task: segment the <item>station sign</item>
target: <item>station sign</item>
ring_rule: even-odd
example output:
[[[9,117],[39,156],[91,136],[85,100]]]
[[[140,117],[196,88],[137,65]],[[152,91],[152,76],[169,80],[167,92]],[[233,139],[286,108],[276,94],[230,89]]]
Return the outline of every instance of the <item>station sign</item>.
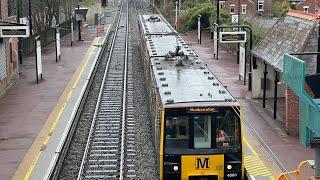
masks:
[[[8,25],[10,26],[0,26],[0,37],[2,38],[21,37],[23,38],[31,36],[30,35],[30,33],[29,26],[25,26],[17,25],[12,26]]]
[[[76,21],[86,20],[86,16],[88,9],[89,8],[76,8],[75,11]]]
[[[220,32],[220,35],[219,40],[220,38],[220,43],[245,43],[246,41],[246,33],[245,31],[242,31],[238,32]]]
[[[239,15],[232,15],[232,19],[231,17],[232,21],[232,24],[237,24],[239,21]]]

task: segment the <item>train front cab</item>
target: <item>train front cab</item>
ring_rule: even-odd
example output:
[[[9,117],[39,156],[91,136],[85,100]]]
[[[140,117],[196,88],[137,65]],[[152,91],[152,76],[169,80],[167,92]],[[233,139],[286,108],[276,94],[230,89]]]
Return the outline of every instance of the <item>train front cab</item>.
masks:
[[[234,108],[230,107],[192,107],[190,108],[172,108],[164,110],[161,123],[161,132],[160,165],[160,179],[170,180],[172,179],[195,180],[202,180],[243,179],[244,174],[241,131],[241,120],[239,116],[239,107]]]

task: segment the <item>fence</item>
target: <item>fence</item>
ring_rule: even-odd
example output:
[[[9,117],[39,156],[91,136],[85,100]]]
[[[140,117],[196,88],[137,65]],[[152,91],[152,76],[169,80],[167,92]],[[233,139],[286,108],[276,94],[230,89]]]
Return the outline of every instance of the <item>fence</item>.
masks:
[[[55,29],[51,27],[50,27],[47,29],[37,34],[31,35],[30,37],[26,38],[20,40],[21,44],[22,51],[22,55],[25,56],[29,55],[35,52],[35,37],[39,36],[40,34],[41,44],[43,47],[55,41]],[[71,20],[69,20],[59,25],[61,26],[58,27],[62,28],[60,31],[60,36],[62,37],[70,33],[71,29],[70,24],[71,26]],[[73,18],[74,24],[73,22],[74,28],[75,29],[76,29],[77,23]]]
[[[297,170],[292,171],[283,173],[281,174],[277,177],[277,180],[307,180],[312,176],[314,175],[314,171],[313,167],[314,163],[313,161],[304,161],[300,163],[297,169]]]

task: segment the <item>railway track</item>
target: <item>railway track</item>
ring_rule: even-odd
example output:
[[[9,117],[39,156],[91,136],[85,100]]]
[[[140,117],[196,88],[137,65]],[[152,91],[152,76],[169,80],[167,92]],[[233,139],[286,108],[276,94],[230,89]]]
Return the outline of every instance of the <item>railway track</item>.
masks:
[[[78,176],[78,179],[111,178],[117,178],[121,179],[128,178],[135,178],[136,176],[134,163],[136,154],[135,149],[135,132],[133,96],[133,79],[131,62],[132,58],[128,58],[128,51],[129,45],[128,41],[129,33],[129,11],[128,2],[123,2],[122,4],[120,16],[118,20],[116,30],[108,60],[106,70],[103,78],[95,111],[85,151]]]

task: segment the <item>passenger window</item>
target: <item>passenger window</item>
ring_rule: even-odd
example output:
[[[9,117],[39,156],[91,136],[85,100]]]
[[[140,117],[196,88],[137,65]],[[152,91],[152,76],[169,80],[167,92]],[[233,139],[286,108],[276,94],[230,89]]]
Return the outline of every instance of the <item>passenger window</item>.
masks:
[[[217,115],[217,124],[216,137],[217,147],[219,148],[234,147],[238,146],[240,141],[239,138],[239,130],[240,132],[239,120],[238,116],[232,111],[226,111],[225,113],[221,113],[218,117]]]
[[[195,116],[194,119],[194,148],[211,148],[211,117],[209,116]]]
[[[165,129],[166,137],[166,147],[173,148],[186,148],[188,147],[189,135],[189,120],[187,116],[180,116],[178,117],[168,117],[166,120],[166,131]]]

